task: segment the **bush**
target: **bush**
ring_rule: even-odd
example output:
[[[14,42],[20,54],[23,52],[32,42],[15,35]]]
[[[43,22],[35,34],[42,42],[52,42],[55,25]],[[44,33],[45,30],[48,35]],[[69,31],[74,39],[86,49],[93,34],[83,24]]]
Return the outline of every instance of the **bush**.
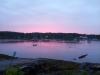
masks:
[[[10,67],[12,68],[8,68],[5,73],[7,73],[4,75],[24,75],[24,73],[17,67]]]

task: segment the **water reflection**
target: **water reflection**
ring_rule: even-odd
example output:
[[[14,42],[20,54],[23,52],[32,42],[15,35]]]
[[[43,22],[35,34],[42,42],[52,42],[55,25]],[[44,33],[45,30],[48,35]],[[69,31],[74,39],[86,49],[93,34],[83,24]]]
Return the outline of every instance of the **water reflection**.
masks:
[[[50,58],[57,59],[68,60],[72,61],[85,62],[94,62],[98,63],[99,62],[100,64],[100,42],[94,41],[93,41],[90,43],[89,43],[85,41],[81,41],[80,43],[73,43],[57,42],[34,42],[36,43],[30,42],[25,42],[9,43],[0,43],[0,53],[3,53],[11,55],[15,50],[17,52],[17,56],[19,57],[28,58]],[[88,56],[86,58],[79,60],[77,58],[82,55],[85,55],[83,54],[88,54]],[[33,44],[37,44],[36,48],[35,46],[34,48]],[[74,60],[75,59],[77,60]]]

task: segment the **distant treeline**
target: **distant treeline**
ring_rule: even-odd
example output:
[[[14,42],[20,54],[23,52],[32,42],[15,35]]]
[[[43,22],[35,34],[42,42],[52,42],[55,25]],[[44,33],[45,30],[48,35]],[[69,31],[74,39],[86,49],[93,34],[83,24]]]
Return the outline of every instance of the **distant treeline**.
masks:
[[[0,39],[17,39],[30,40],[41,40],[45,39],[56,40],[83,40],[81,39],[90,40],[100,40],[100,35],[88,35],[84,34],[72,33],[23,33],[15,32],[1,31],[0,34]]]

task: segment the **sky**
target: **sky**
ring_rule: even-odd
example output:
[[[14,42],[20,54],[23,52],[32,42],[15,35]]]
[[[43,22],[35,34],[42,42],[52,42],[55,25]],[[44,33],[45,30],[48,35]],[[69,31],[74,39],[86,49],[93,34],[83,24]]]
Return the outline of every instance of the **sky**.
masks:
[[[27,33],[25,32],[54,32],[59,33],[57,32],[68,33],[77,33],[94,34],[100,34],[100,0],[0,0],[0,31],[10,31],[23,32]]]

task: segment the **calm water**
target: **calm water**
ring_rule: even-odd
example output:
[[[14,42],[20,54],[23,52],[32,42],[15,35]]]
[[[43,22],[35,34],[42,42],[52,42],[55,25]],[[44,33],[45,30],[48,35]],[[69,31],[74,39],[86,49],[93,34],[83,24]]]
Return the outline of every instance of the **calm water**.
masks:
[[[28,58],[48,58],[59,59],[73,61],[83,62],[87,62],[100,63],[100,42],[94,41],[90,43],[88,43],[85,41],[78,43],[69,43],[53,42],[39,42],[35,43],[37,44],[37,46],[33,46],[33,42],[27,42],[11,43],[0,43],[0,53],[12,55],[15,50],[17,53],[17,57]],[[77,58],[80,56],[85,54],[87,54],[89,55],[85,58],[80,60],[78,59]],[[76,58],[77,60],[72,60]]]

